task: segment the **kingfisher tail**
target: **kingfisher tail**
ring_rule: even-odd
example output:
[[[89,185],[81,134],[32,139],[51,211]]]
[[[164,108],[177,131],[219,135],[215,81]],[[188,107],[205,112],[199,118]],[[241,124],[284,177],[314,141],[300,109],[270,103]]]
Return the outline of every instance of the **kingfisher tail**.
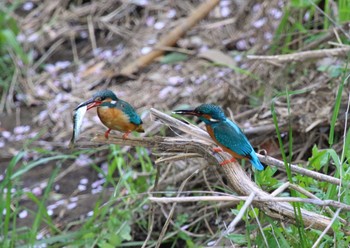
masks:
[[[260,171],[264,170],[264,166],[262,165],[260,161],[256,155],[254,151],[252,151],[251,155],[250,153],[251,158],[250,160],[252,164],[256,169]]]

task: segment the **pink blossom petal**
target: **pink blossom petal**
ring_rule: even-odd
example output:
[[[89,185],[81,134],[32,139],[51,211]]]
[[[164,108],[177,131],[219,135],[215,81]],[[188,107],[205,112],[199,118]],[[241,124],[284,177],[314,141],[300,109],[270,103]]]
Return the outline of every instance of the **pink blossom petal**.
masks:
[[[28,215],[28,211],[26,210],[24,210],[20,212],[18,216],[19,216],[20,219],[23,219],[27,217]]]
[[[157,22],[154,24],[154,28],[158,30],[160,30],[164,28],[165,24],[164,22]]]

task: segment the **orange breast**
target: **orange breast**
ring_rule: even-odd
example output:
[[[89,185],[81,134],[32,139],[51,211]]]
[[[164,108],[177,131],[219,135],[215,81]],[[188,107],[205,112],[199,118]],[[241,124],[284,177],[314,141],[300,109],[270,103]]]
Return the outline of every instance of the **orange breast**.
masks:
[[[129,132],[134,131],[134,130],[139,128],[139,126],[133,123],[130,123],[129,118],[124,112],[116,108],[112,108],[106,107],[102,106],[104,107],[98,107],[97,110],[98,115],[102,123],[109,128],[113,130],[116,130],[124,132]]]
[[[230,154],[235,158],[242,159],[246,158],[245,157],[240,155],[236,153],[230,149],[224,146],[223,144],[219,143],[215,137],[213,129],[212,130],[211,126],[207,125],[206,126],[207,131],[210,136],[214,141],[217,144],[226,152],[228,152]]]

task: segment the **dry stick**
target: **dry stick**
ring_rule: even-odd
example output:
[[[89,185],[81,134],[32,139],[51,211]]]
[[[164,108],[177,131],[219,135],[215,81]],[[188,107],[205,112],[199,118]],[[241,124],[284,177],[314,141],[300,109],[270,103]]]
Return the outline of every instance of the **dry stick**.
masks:
[[[274,197],[283,192],[289,187],[290,183],[291,182],[286,182],[283,184],[271,193],[270,196]]]
[[[47,59],[54,53],[56,49],[57,49],[63,44],[65,40],[62,38],[58,40],[53,44],[51,46],[40,58],[41,59],[37,60],[31,68],[32,71],[36,71],[38,67],[42,65],[45,61]]]
[[[106,140],[103,135],[99,135],[93,139],[96,145],[97,142],[105,144],[110,143],[125,145],[152,147],[159,151],[174,152],[196,152],[200,154],[211,163],[216,164],[220,163],[231,158],[229,154],[223,153],[217,153],[214,158],[210,151],[210,145],[213,145],[213,142],[205,131],[193,125],[188,125],[178,120],[155,109],[151,109],[150,112],[156,117],[164,123],[172,127],[183,131],[196,137],[196,139],[174,138],[165,137],[137,138],[125,140],[112,134],[108,140]],[[234,191],[241,195],[248,195],[254,191],[259,198],[270,197],[270,195],[262,190],[253,182],[250,179],[242,168],[238,163],[230,163],[221,167],[230,185]],[[257,201],[256,205],[260,210],[265,212],[270,217],[281,220],[295,222],[294,210],[291,204],[272,201]],[[305,225],[319,230],[323,230],[330,224],[330,219],[331,218],[302,209],[302,214]]]
[[[95,35],[93,22],[93,18],[90,14],[87,18],[88,28],[89,34],[92,50],[95,52],[97,48],[97,44]]]
[[[150,210],[149,209],[148,227],[148,233],[146,238],[141,248],[145,248],[151,236],[153,230],[155,213],[155,204],[153,203],[151,203]],[[158,191],[158,184],[160,177],[160,167],[161,166],[157,165],[157,172],[154,185],[153,191]],[[149,189],[150,194],[152,197],[152,189]]]
[[[177,203],[182,202],[180,203],[195,202],[215,202],[226,201],[237,202],[249,200],[247,196],[190,196],[188,197],[149,197],[150,201],[161,203],[172,203],[176,202]],[[253,202],[297,202],[317,205],[322,206],[332,206],[338,208],[342,208],[342,209],[350,211],[350,205],[345,204],[337,201],[331,200],[324,200],[312,199],[296,197],[269,197],[271,196],[261,197],[258,196],[253,199]]]
[[[335,221],[337,217],[338,217],[341,210],[339,207],[335,213],[330,223],[329,224],[321,234],[316,241],[312,247],[313,248],[319,247],[318,246],[318,245],[322,239],[327,233],[328,231],[331,227]]]
[[[337,178],[327,175],[313,171],[303,168],[293,164],[290,164],[290,167],[293,173],[298,174],[296,173],[300,174],[316,179],[316,180],[328,182],[335,185],[339,185],[341,181]],[[259,160],[265,164],[269,165],[273,165],[279,168],[280,170],[285,171],[285,166],[284,162],[269,156],[265,156],[263,155],[257,154]]]
[[[346,46],[348,47],[329,49],[316,50],[310,51],[306,51],[289,54],[281,55],[264,56],[254,55],[248,55],[247,58],[249,59],[258,60],[262,60],[278,62],[303,61],[313,59],[317,59],[327,57],[345,57],[350,50],[350,46]]]
[[[177,173],[175,176],[171,177],[168,178],[163,181],[160,181],[159,184],[161,186],[168,185],[172,185],[176,183],[177,182],[181,182],[187,178],[190,175],[197,170],[199,171],[203,170],[206,166],[201,166],[197,165],[199,166],[192,166],[195,168],[192,168],[190,167],[182,171]]]
[[[136,72],[140,69],[146,66],[152,62],[156,58],[162,55],[165,52],[162,50],[158,50],[157,47],[170,47],[175,45],[178,39],[182,37],[186,32],[194,26],[201,20],[206,17],[211,10],[221,1],[219,0],[208,0],[203,3],[193,10],[189,17],[188,17],[178,26],[160,39],[156,46],[154,50],[147,54],[140,57],[123,68],[121,69],[120,74],[126,76],[130,76]]]
[[[266,245],[266,247],[269,247],[266,237],[261,224],[258,217],[256,213],[256,210],[255,212],[253,206],[250,206],[251,210],[253,213],[258,225],[260,231]],[[272,229],[273,231],[273,228]]]
[[[310,192],[299,186],[294,184],[290,184],[289,187],[308,197],[314,199],[322,201],[322,200]],[[327,206],[326,205],[325,209],[331,217],[332,216],[334,215],[334,212]],[[343,218],[339,217],[339,219],[345,226],[349,225],[349,223],[345,220]]]
[[[234,231],[235,227],[242,218],[247,209],[251,204],[255,196],[255,192],[252,192],[247,199],[239,212],[232,222],[229,225],[225,231],[221,234],[219,238],[215,241],[214,246],[218,246],[221,241],[223,237]]]
[[[159,248],[161,244],[167,230],[170,223],[170,221],[174,213],[177,203],[175,202],[171,208],[171,209],[168,216],[166,221],[162,229],[157,242],[156,247],[157,248]],[[184,188],[186,184],[189,180],[190,179],[197,173],[195,171],[192,175],[187,178],[183,182],[180,186],[179,190],[178,191],[178,196],[180,195]]]

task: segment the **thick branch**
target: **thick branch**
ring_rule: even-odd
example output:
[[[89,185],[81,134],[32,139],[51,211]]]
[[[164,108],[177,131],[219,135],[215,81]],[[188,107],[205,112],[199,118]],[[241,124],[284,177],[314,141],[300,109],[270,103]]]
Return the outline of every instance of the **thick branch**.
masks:
[[[213,142],[205,131],[193,125],[189,125],[183,122],[161,112],[155,109],[151,109],[152,114],[161,121],[172,128],[178,129],[195,137],[193,140],[185,137],[176,137],[178,138],[168,137],[136,138],[125,140],[112,134],[107,141],[102,134],[96,136],[93,140],[94,142],[138,146],[143,146],[153,148],[159,152],[186,153],[198,153],[210,163],[214,163],[218,164],[225,160],[230,159],[230,155],[226,153],[218,153],[212,154],[211,148],[214,144]],[[242,168],[238,163],[230,163],[222,167],[222,168],[233,190],[241,195],[249,195],[254,191],[257,199],[272,197],[269,194],[263,191],[253,182],[250,179]],[[291,204],[273,201],[256,201],[255,205],[273,218],[295,222],[294,210]],[[331,219],[325,216],[302,209],[302,214],[305,226],[320,230],[324,230],[330,223]]]

